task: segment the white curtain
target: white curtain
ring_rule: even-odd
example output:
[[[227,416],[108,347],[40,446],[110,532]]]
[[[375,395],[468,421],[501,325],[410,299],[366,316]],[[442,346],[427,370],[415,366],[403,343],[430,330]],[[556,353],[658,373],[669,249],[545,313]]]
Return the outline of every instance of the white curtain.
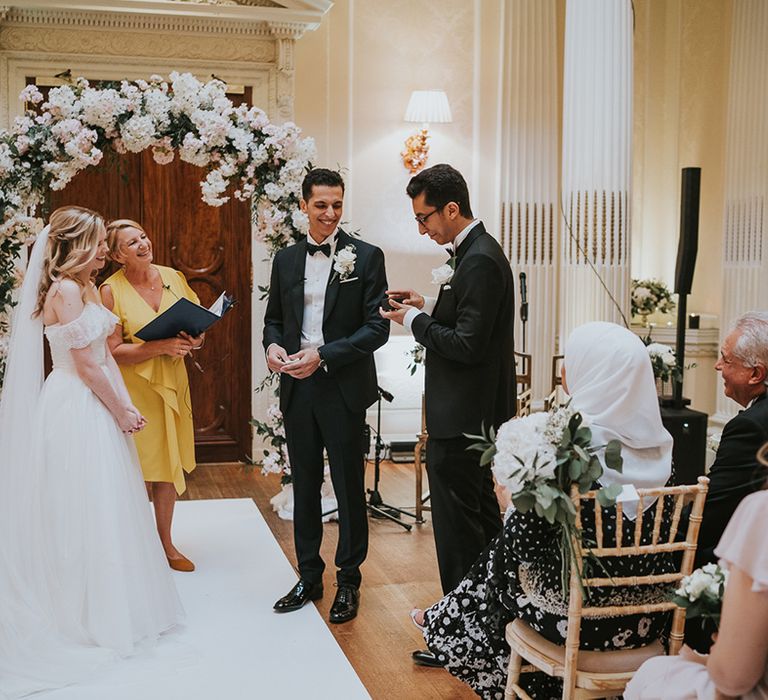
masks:
[[[737,317],[749,310],[768,308],[768,256],[766,251],[768,228],[768,89],[768,3],[763,0],[734,0],[733,7],[726,146],[726,168],[723,267],[723,297],[721,325],[721,336],[725,335]],[[735,414],[739,406],[718,391],[716,419],[723,421]]]
[[[627,318],[629,309],[630,252],[630,193],[633,68],[632,10],[630,0],[566,0],[562,166],[562,230],[560,290],[560,337],[565,338],[573,328],[585,322],[599,320],[622,322],[621,313],[610,299],[612,295]],[[602,287],[597,271],[607,290]]]
[[[555,0],[505,0],[504,64],[501,241],[514,271],[518,310],[520,305],[519,272],[526,273],[529,301],[529,312],[525,348],[519,313],[516,322],[516,349],[532,354],[532,381],[534,398],[541,399],[549,393],[551,367],[549,360],[555,350],[555,336],[557,324],[558,210],[558,168],[557,29]]]

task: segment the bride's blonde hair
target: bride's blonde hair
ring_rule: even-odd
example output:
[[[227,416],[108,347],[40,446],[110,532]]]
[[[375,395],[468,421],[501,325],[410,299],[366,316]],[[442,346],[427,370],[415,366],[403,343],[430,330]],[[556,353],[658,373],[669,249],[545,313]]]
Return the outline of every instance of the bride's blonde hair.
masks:
[[[48,292],[52,284],[63,279],[72,279],[86,291],[83,283],[77,275],[94,260],[97,254],[99,237],[105,229],[105,220],[99,213],[83,207],[75,206],[66,206],[56,209],[51,215],[49,221],[50,230],[34,316],[40,315]]]

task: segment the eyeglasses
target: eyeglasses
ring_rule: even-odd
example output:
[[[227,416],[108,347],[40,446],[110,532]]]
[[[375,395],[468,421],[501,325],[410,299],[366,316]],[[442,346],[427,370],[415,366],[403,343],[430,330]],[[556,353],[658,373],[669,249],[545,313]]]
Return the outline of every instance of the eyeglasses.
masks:
[[[444,205],[436,208],[431,212],[425,215],[416,215],[414,218],[418,225],[422,226],[426,224],[427,219],[437,212],[443,209],[446,206]]]

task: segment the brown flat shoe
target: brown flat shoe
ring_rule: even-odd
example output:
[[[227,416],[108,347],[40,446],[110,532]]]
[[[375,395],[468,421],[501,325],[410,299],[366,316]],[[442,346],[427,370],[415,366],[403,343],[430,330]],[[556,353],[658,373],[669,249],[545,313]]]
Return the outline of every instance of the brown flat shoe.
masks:
[[[194,563],[183,556],[178,557],[180,558],[174,558],[166,557],[169,565],[171,569],[182,572],[191,572],[195,571],[195,567]]]

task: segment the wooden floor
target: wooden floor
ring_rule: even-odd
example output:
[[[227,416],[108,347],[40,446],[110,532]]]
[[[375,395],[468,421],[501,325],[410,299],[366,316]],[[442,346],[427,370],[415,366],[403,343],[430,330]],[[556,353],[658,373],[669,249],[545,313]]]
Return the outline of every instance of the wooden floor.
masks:
[[[358,617],[349,623],[328,626],[374,700],[425,700],[475,698],[474,692],[443,670],[418,667],[411,662],[410,651],[425,647],[420,633],[412,624],[407,613],[413,607],[424,607],[437,600],[441,593],[429,512],[425,512],[427,524],[414,526],[410,533],[390,521],[369,518],[370,534],[369,554],[362,570],[361,606]],[[279,480],[273,475],[265,477],[258,470],[247,473],[241,465],[200,465],[187,479],[188,488],[183,499],[253,498],[287,557],[295,565],[291,522],[280,520],[272,510],[268,500],[279,491]],[[395,506],[412,509],[415,500],[413,465],[387,463],[382,464],[380,490],[384,500]],[[325,526],[322,554],[327,566],[324,578],[325,597],[317,603],[318,609],[326,620],[335,592],[335,571],[333,564],[337,535],[335,523]],[[369,467],[366,478],[371,482],[373,469]],[[274,601],[258,601],[264,605],[272,605]]]

